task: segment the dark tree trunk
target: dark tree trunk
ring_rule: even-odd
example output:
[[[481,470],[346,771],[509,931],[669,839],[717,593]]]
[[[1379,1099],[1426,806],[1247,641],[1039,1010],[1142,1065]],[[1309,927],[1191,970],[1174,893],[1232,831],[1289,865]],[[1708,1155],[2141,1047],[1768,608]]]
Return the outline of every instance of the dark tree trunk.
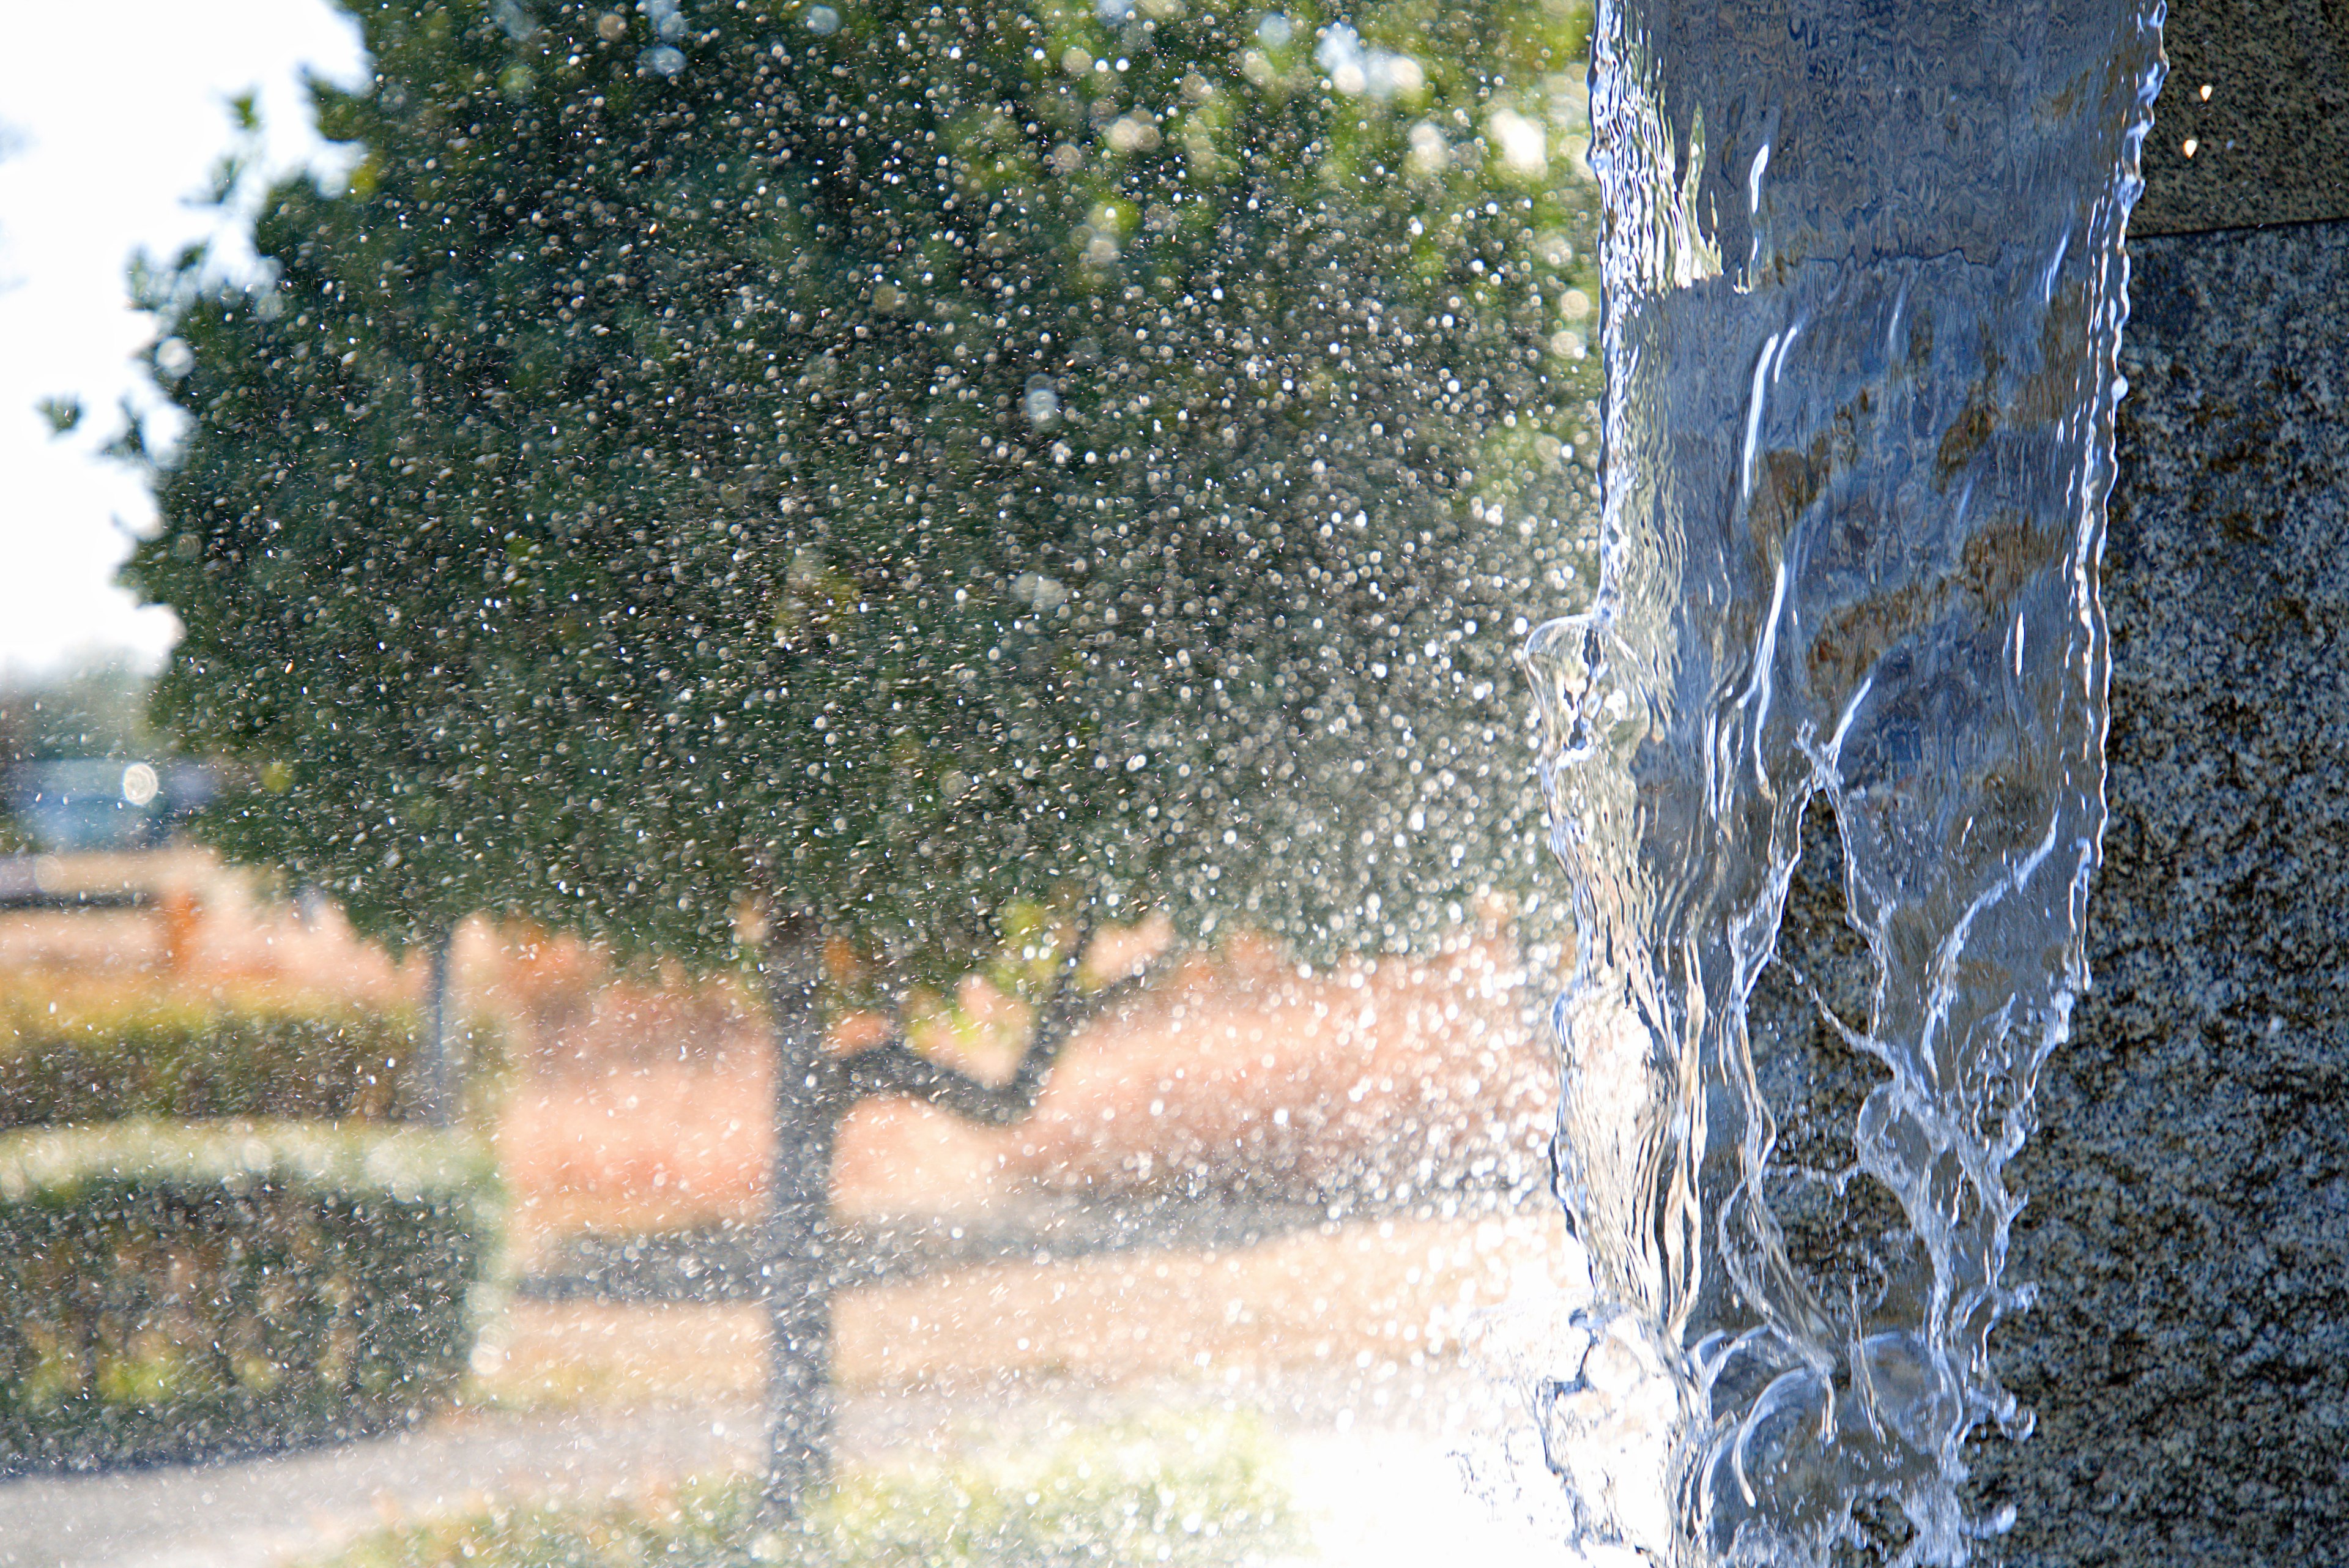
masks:
[[[436,929],[429,935],[427,992],[422,1023],[417,1092],[417,1118],[428,1126],[443,1128],[454,1125],[459,1099],[452,1022],[451,974],[455,928],[451,925]]]
[[[771,916],[764,948],[765,976],[776,1044],[775,1148],[761,1263],[761,1289],[770,1324],[769,1457],[761,1516],[768,1530],[786,1527],[800,1519],[809,1492],[830,1477],[832,1295],[834,1272],[829,1214],[831,1165],[837,1126],[847,1110],[864,1098],[894,1096],[921,1100],[991,1126],[1016,1124],[1033,1109],[1062,1045],[1087,1016],[1141,976],[1085,997],[1073,983],[1092,930],[1088,922],[1064,957],[1053,994],[1040,1006],[1031,1038],[1009,1082],[989,1085],[921,1056],[900,1037],[847,1056],[826,1052],[817,1006],[823,934],[812,919]]]
[[[770,1325],[769,1454],[763,1508],[770,1526],[796,1521],[807,1491],[827,1479],[830,1455],[831,1263],[827,1256],[831,1159],[841,1105],[832,1084],[816,1003],[821,961],[821,932],[804,918],[771,920],[766,945],[767,982],[777,1052],[774,1117],[776,1139],[761,1266],[761,1289]]]

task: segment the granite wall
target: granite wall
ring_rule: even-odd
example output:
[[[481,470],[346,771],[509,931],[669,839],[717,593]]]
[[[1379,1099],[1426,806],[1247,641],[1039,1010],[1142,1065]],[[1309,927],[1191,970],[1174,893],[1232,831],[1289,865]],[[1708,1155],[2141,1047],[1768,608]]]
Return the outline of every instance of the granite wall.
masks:
[[[2038,1305],[2001,1324],[1992,1343],[2002,1378],[2036,1417],[2026,1441],[1987,1434],[1973,1455],[1977,1511],[2013,1506],[2017,1524],[1982,1554],[2017,1568],[2323,1568],[2349,1563],[2349,222],[2135,239],[2118,469],[2103,579],[2114,650],[2106,861],[2091,906],[2092,991],[2038,1087],[2038,1129],[2008,1174],[2029,1203],[2015,1231],[2009,1278],[2037,1282]],[[1817,1178],[1847,1163],[1851,1117],[1878,1073],[1820,1023],[1812,998],[1864,1019],[1872,966],[1844,922],[1832,817],[1815,806],[1781,937],[1784,959],[1754,997],[1754,1048],[1783,1117],[1780,1158]],[[1864,1181],[1829,1203],[1819,1182],[1794,1180],[1781,1200],[1789,1246],[1819,1278],[1866,1295],[1880,1237],[1898,1232],[1899,1215]],[[1898,1511],[1878,1510],[1846,1562],[1885,1562],[1906,1542]]]
[[[2164,36],[2172,70],[2144,157],[2148,189],[2135,218],[2117,474],[2103,578],[2114,652],[2106,861],[2089,911],[2093,990],[2038,1085],[2038,1127],[2008,1177],[2029,1199],[2014,1234],[2008,1279],[2037,1282],[2037,1306],[2002,1323],[1992,1340],[2001,1377],[2034,1417],[2026,1439],[1986,1433],[1971,1454],[1977,1514],[2014,1508],[2014,1528],[1982,1544],[1985,1561],[2022,1568],[2349,1568],[2349,0],[2174,0]],[[1837,1189],[1859,1102],[1880,1074],[1818,1018],[1817,1004],[1864,1019],[1872,966],[1842,918],[1839,854],[1829,813],[1813,808],[1774,967],[1753,997],[1754,1042],[1790,1177],[1774,1195],[1792,1252],[1834,1294],[1867,1294],[1901,1222],[1889,1198],[1863,1180]],[[1898,1509],[1877,1508],[1842,1562],[1888,1563],[1908,1543]]]
[[[1982,1445],[1976,1484],[1982,1506],[2014,1505],[2017,1525],[1985,1555],[2019,1567],[2313,1568],[2349,1563],[2349,0],[2178,0],[2165,30],[2171,71],[2144,160],[2148,189],[2137,215],[2118,472],[2104,576],[2114,656],[2106,866],[2091,903],[2092,992],[2040,1085],[2039,1129],[2011,1173],[2032,1199],[2016,1231],[2013,1273],[2040,1282],[2039,1306],[2003,1325],[1993,1343],[2003,1377],[2038,1417],[2029,1441]]]
[[[2131,222],[2134,234],[2148,236],[2349,217],[2349,0],[2170,0],[2163,45],[2171,68],[2142,161],[2147,187]]]
[[[2349,1563],[2349,0],[2178,0],[2165,33],[2172,70],[2144,159],[2148,189],[2136,218],[2118,471],[2103,581],[2114,643],[2106,861],[2091,906],[2092,992],[2039,1085],[2039,1128],[2009,1173],[2030,1201],[2015,1232],[2009,1278],[2037,1282],[2038,1305],[2002,1324],[1993,1340],[2002,1377],[2036,1417],[2025,1441],[1988,1434],[1973,1453],[1977,1510],[2013,1506],[2017,1523],[1982,1555],[2015,1568],[2323,1568]],[[1842,1128],[1876,1073],[1819,1023],[1798,975],[1828,1004],[1864,1016],[1869,965],[1843,924],[1832,821],[1815,811],[1783,935],[1787,968],[1755,996],[1756,1050],[1795,1092],[1782,1151],[1801,1168],[1834,1168],[1820,1128]],[[1857,1183],[1847,1205],[1789,1211],[1788,1241],[1822,1274],[1868,1273],[1871,1241],[1893,1219]],[[1878,1563],[1897,1554],[1908,1533],[1896,1511],[1881,1510],[1846,1559]]]
[[[1985,1503],[2013,1502],[2019,1524],[1990,1555],[2017,1564],[2267,1565],[2349,1564],[2349,223],[2137,241],[2119,466],[2104,580],[2114,652],[2106,863],[2091,904],[2093,992],[2039,1088],[2039,1129],[2012,1171],[2031,1202],[2017,1228],[2013,1273],[2040,1282],[2040,1305],[2002,1326],[1993,1343],[2007,1383],[2038,1416],[2028,1443],[1985,1445],[1978,1481]]]

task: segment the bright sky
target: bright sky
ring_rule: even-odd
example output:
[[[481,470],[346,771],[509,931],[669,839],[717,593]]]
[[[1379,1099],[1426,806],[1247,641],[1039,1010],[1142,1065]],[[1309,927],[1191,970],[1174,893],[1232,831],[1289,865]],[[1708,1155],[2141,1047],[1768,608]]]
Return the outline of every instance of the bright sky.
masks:
[[[97,455],[120,424],[119,400],[156,405],[132,358],[154,337],[150,320],[129,308],[128,262],[142,248],[163,259],[221,228],[220,213],[191,203],[234,139],[226,100],[247,88],[259,91],[269,164],[281,169],[334,158],[316,138],[301,78],[305,68],[348,84],[363,78],[364,57],[356,26],[323,0],[78,0],[74,4],[5,5],[6,41],[0,57],[0,674],[49,668],[88,650],[129,648],[158,661],[175,636],[168,611],[140,607],[112,579],[135,531],[150,527],[154,511],[137,475]],[[79,431],[55,440],[35,403],[59,395],[79,397],[88,410]],[[215,250],[232,267],[250,264],[250,252],[232,244]]]

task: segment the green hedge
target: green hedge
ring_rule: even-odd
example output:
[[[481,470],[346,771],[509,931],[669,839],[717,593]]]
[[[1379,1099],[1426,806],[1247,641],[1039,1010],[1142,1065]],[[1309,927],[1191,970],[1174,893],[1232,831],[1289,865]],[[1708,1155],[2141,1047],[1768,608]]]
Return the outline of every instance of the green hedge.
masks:
[[[234,1121],[189,1127],[134,1122],[0,1136],[0,1471],[203,1457],[383,1428],[446,1401],[467,1371],[474,1339],[475,1294],[488,1274],[495,1239],[494,1168],[479,1147],[450,1134]]]
[[[411,1113],[417,1097],[418,1020],[409,1012],[160,1003],[106,1007],[21,997],[0,1002],[0,1128],[151,1117],[182,1119],[230,1117],[397,1120]]]

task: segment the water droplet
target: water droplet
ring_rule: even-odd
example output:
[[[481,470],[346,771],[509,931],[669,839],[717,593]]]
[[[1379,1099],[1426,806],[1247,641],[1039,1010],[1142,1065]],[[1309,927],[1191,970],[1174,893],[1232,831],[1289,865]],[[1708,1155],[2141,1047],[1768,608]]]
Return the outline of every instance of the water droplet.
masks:
[[[160,781],[156,770],[144,761],[127,765],[121,775],[120,791],[124,802],[134,806],[143,806],[155,800],[160,789]]]

